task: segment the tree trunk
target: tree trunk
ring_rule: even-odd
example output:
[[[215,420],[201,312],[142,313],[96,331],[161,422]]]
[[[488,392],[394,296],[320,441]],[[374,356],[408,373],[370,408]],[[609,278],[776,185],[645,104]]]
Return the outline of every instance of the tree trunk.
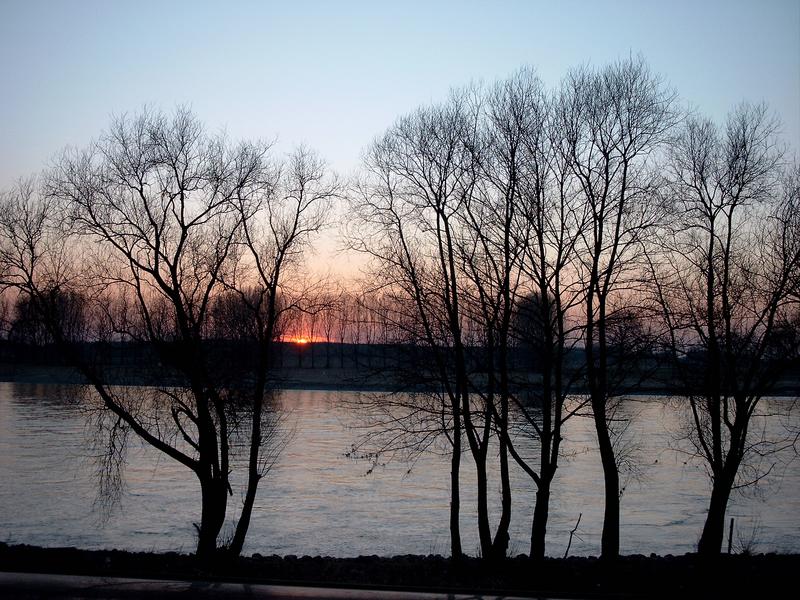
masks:
[[[492,558],[499,560],[505,558],[507,553],[510,537],[508,532],[511,518],[511,490],[508,460],[508,453],[505,435],[500,438],[500,452],[501,498],[501,516],[495,536],[492,548]],[[505,415],[503,427],[506,427],[507,419]]]
[[[478,521],[479,537],[481,549],[482,558],[491,558],[493,553],[493,542],[489,524],[488,509],[486,463],[485,458],[476,457],[477,485],[477,499]]]
[[[235,531],[234,536],[228,549],[229,554],[233,556],[239,556],[242,552],[245,539],[248,531],[260,476],[257,472],[254,476],[251,472],[248,478],[248,485],[243,504],[242,510]]]
[[[198,531],[198,540],[196,553],[199,558],[207,560],[214,556],[217,550],[217,540],[225,518],[227,498],[227,491],[221,481],[210,478],[201,478],[201,496],[202,500],[201,521]]]
[[[715,480],[712,490],[708,512],[701,537],[698,546],[698,553],[703,556],[713,557],[720,554],[724,536],[725,518],[731,487],[726,481]]]
[[[248,464],[248,482],[242,509],[229,550],[230,555],[237,556],[241,554],[252,514],[252,510],[261,476],[259,469],[259,459],[262,435],[261,422],[263,411],[263,381],[258,395],[254,400],[250,450]]]
[[[601,544],[601,557],[610,560],[616,559],[619,555],[620,500],[619,493],[619,476],[612,454],[610,458],[611,466],[608,466],[609,459],[604,460],[605,501],[604,520]]]
[[[510,313],[509,307],[503,325],[504,332],[501,338],[501,346],[499,355],[500,369],[500,391],[501,405],[500,418],[497,424],[500,429],[499,444],[500,471],[501,481],[501,515],[493,545],[493,558],[498,560],[506,558],[510,537],[508,532],[511,518],[511,488],[508,459],[508,451],[509,391],[509,370],[507,349],[509,340],[507,334],[509,325],[508,320]],[[510,306],[510,300],[506,300],[506,306]]]
[[[460,421],[458,407],[458,400],[453,402],[454,418],[453,441],[453,453],[451,459],[451,493],[450,518],[451,556],[455,559],[460,559],[463,555],[460,534],[460,473],[461,451],[461,440]]]
[[[539,485],[536,495],[536,500],[532,524],[530,558],[536,560],[542,560],[545,555],[545,543],[547,523],[549,515],[550,483],[542,480]]]
[[[619,514],[620,507],[619,484],[619,475],[614,455],[613,447],[606,422],[605,407],[596,405],[593,401],[593,409],[601,460],[604,473],[605,495],[605,502],[604,519],[601,544],[601,557],[610,560],[616,559],[619,555],[619,527],[620,523]]]

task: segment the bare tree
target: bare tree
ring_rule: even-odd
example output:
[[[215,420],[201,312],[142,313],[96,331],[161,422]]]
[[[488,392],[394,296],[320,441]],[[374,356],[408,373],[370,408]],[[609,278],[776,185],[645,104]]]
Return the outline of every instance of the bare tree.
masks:
[[[66,339],[78,341],[86,338],[85,301],[76,284],[80,274],[74,259],[75,249],[69,245],[62,222],[58,220],[58,207],[52,199],[43,198],[39,192],[39,183],[34,177],[20,182],[0,196],[0,280],[6,301],[13,307],[14,316],[8,316],[10,336],[39,345],[57,342],[57,337],[48,323],[57,324],[57,329]]]
[[[556,421],[546,412],[545,434],[540,427],[533,434],[545,436],[547,471],[543,480],[515,450],[509,426],[512,404],[529,419],[533,413],[518,391],[520,384],[513,375],[513,328],[518,300],[530,286],[536,256],[547,267],[535,284],[545,286],[548,299],[563,286],[578,234],[573,206],[567,205],[575,196],[562,188],[568,170],[561,160],[560,217],[553,216],[549,177],[560,154],[554,152],[548,137],[549,106],[537,78],[527,70],[483,93],[456,97],[448,106],[420,111],[401,122],[373,148],[372,172],[379,175],[368,188],[362,188],[360,211],[368,226],[358,229],[382,232],[378,243],[370,239],[362,249],[376,257],[384,273],[389,265],[394,278],[380,279],[398,300],[406,293],[416,308],[416,317],[394,319],[418,328],[418,341],[439,353],[437,376],[455,401],[452,412],[460,417],[477,474],[479,530],[483,557],[503,557],[507,550],[511,508],[509,452],[544,490],[538,508],[536,553],[543,554],[549,485],[555,472],[562,421],[561,407],[568,387],[559,379]],[[494,535],[489,527],[487,485],[490,440],[497,439],[501,492],[501,514]],[[574,300],[559,305],[560,339],[559,364],[563,363],[564,318]],[[454,124],[445,110],[461,111],[468,121]],[[540,234],[543,248],[532,250],[532,232]],[[549,411],[552,389],[548,387],[545,394]],[[548,269],[555,259],[555,279]],[[560,230],[552,227],[561,218]]]
[[[567,419],[578,411],[579,405],[565,412],[565,402],[570,393],[575,375],[565,373],[566,350],[577,341],[567,317],[580,299],[581,289],[575,276],[576,245],[583,231],[585,213],[572,184],[570,167],[561,150],[564,140],[553,110],[554,100],[547,95],[534,72],[524,68],[512,77],[495,85],[487,101],[489,138],[488,150],[491,155],[485,177],[495,189],[501,191],[512,215],[501,250],[492,252],[497,256],[505,256],[508,272],[498,286],[510,300],[503,310],[503,343],[508,353],[515,342],[533,352],[532,358],[541,374],[541,386],[533,388],[525,381],[513,381],[507,359],[498,362],[508,373],[500,376],[501,388],[513,404],[514,413],[520,422],[510,427],[506,418],[499,430],[513,458],[533,481],[537,489],[531,532],[531,558],[543,558],[551,488],[559,460],[562,427]],[[538,460],[532,460],[518,452],[514,442],[514,431],[536,440],[539,445]]]
[[[222,277],[223,284],[237,295],[250,312],[259,351],[252,399],[252,430],[247,488],[242,512],[229,549],[237,555],[242,551],[259,482],[263,474],[259,468],[259,455],[263,444],[261,426],[264,398],[267,392],[272,365],[273,343],[277,336],[282,314],[296,306],[305,304],[310,295],[306,280],[298,275],[303,266],[302,260],[315,234],[325,225],[331,202],[338,197],[340,186],[335,176],[329,175],[324,161],[308,148],[300,147],[292,155],[277,181],[277,185],[268,195],[237,196],[242,232],[240,243],[244,254],[235,271]],[[309,312],[316,317],[318,310],[314,305]]]
[[[463,273],[467,314],[477,350],[475,360],[480,364],[477,370],[486,374],[485,381],[473,381],[472,392],[492,415],[494,431],[497,435],[501,493],[501,513],[489,556],[504,557],[507,551],[511,513],[511,489],[509,469],[509,450],[514,451],[509,434],[510,410],[514,389],[512,369],[512,326],[517,300],[524,282],[524,264],[530,241],[531,227],[522,210],[522,195],[527,145],[531,136],[541,132],[535,113],[539,83],[530,73],[523,71],[489,90],[480,106],[478,136],[471,146],[478,174],[474,192],[463,202],[460,218],[462,223],[459,250]],[[475,436],[485,453],[489,439]],[[476,461],[479,473],[485,469],[486,454],[482,454],[483,463]],[[473,449],[473,457],[480,454]]]
[[[142,330],[133,333],[128,323],[115,324],[121,334],[148,340],[158,349],[161,361],[181,373],[191,394],[164,394],[171,404],[172,423],[189,449],[181,448],[159,429],[148,428],[148,415],[137,414],[130,399],[116,396],[98,374],[81,364],[88,378],[111,411],[150,444],[194,471],[200,481],[202,500],[201,522],[198,528],[198,555],[208,556],[216,552],[218,536],[225,520],[230,482],[230,443],[225,396],[212,375],[201,335],[223,271],[232,266],[240,224],[234,200],[241,194],[262,192],[265,148],[251,146],[229,149],[223,139],[208,138],[192,115],[182,109],[171,118],[146,112],[134,118],[118,118],[98,145],[82,152],[66,153],[48,181],[48,194],[63,201],[78,233],[108,249],[108,263],[100,275],[135,304]]]
[[[800,335],[797,330],[798,278],[800,271],[800,191],[797,165],[782,176],[781,154],[775,142],[776,123],[764,106],[741,105],[731,113],[722,129],[709,120],[690,118],[671,147],[669,166],[676,218],[664,232],[662,252],[652,259],[654,295],[665,326],[667,345],[674,362],[674,372],[685,375],[682,393],[688,397],[692,418],[690,437],[698,455],[704,459],[711,482],[709,510],[697,550],[704,555],[719,554],[723,538],[725,513],[732,489],[755,482],[772,467],[754,473],[752,462],[796,440],[768,440],[752,427],[760,413],[762,397],[769,395],[783,372],[800,351]]]
[[[571,72],[563,84],[559,118],[565,135],[567,156],[588,211],[589,223],[579,248],[585,278],[584,335],[588,387],[604,474],[605,506],[601,555],[612,560],[619,554],[619,514],[620,492],[619,476],[608,409],[613,395],[609,386],[608,317],[614,296],[631,292],[631,283],[642,266],[640,259],[645,238],[662,217],[664,209],[657,193],[659,179],[652,166],[655,157],[676,122],[675,94],[666,88],[641,59],[627,59],[595,71],[584,68]]]
[[[325,340],[326,347],[325,356],[325,368],[330,369],[332,365],[331,360],[331,349],[334,342],[334,333],[341,319],[341,311],[343,292],[340,290],[336,292],[328,291],[324,299],[325,307],[321,314],[322,330]]]
[[[281,180],[281,171],[268,158],[269,145],[246,143],[231,145],[223,136],[209,137],[191,113],[180,108],[171,117],[144,111],[139,116],[117,118],[99,142],[84,150],[67,152],[47,177],[44,195],[28,194],[24,202],[10,202],[3,234],[5,282],[35,302],[51,336],[97,392],[103,413],[113,415],[108,431],[110,441],[131,432],[196,473],[201,489],[201,520],[198,529],[197,555],[208,558],[217,551],[232,488],[233,455],[241,444],[240,435],[249,436],[248,479],[244,504],[229,551],[241,552],[257,483],[275,459],[274,412],[264,409],[269,348],[276,325],[281,266],[290,261],[298,262],[308,240],[291,232],[306,231],[303,210],[284,211],[288,199],[296,200],[300,156],[292,162],[291,186]],[[148,344],[158,358],[162,373],[156,373],[155,382],[169,381],[173,386],[154,388],[150,400],[143,389],[133,393],[114,387],[102,370],[73,351],[71,335],[42,302],[49,290],[87,284],[88,278],[72,273],[81,262],[88,265],[106,329],[118,339]],[[260,349],[254,374],[236,383],[219,364],[208,341],[221,294],[237,294],[241,314],[249,315],[251,325],[239,328],[242,335],[255,337]],[[256,246],[247,236],[265,219],[278,241],[264,276],[247,280],[242,273],[253,266]],[[65,248],[84,253],[90,260],[65,255]],[[63,223],[70,224],[72,236],[64,235]],[[109,443],[108,449],[123,448],[123,443]]]
[[[459,522],[459,475],[462,445],[462,431],[465,427],[474,456],[485,466],[486,445],[490,432],[491,414],[486,410],[481,433],[471,423],[473,410],[467,374],[462,293],[457,242],[458,211],[473,190],[475,178],[472,150],[464,143],[474,135],[474,117],[470,112],[466,95],[455,94],[447,104],[419,110],[410,116],[402,118],[371,146],[366,155],[366,176],[359,186],[353,204],[353,213],[358,217],[356,234],[350,236],[354,248],[373,258],[375,286],[412,306],[413,316],[403,322],[419,327],[416,331],[408,331],[430,354],[430,364],[446,404],[440,408],[442,432],[452,445],[450,527],[452,556],[462,556]],[[492,542],[488,523],[485,470],[479,467],[479,532],[484,555],[490,555]]]

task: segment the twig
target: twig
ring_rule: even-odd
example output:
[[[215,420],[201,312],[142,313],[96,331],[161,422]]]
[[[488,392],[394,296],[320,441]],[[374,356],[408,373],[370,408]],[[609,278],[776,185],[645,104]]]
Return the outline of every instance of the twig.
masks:
[[[728,553],[730,556],[732,549],[732,539],[734,524],[734,518],[732,517],[731,516],[729,529],[728,548]]]
[[[579,526],[582,517],[582,513],[580,513],[574,528],[570,531],[568,543],[564,555],[565,560],[568,555],[571,545],[573,537],[577,530]]]

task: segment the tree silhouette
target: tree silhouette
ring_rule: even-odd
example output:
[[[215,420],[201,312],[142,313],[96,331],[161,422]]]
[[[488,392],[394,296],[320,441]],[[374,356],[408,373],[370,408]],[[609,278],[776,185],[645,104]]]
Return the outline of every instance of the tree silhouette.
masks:
[[[701,555],[719,554],[724,534],[725,513],[732,489],[758,480],[765,473],[753,471],[750,461],[769,454],[796,440],[768,440],[752,429],[763,402],[800,351],[800,340],[797,333],[797,278],[800,267],[799,187],[797,166],[784,171],[775,138],[777,125],[764,106],[741,105],[730,114],[723,129],[706,119],[690,118],[676,137],[670,153],[670,180],[677,218],[663,231],[661,251],[652,257],[652,285],[676,372],[682,376],[682,393],[688,397],[692,416],[689,437],[699,456],[705,461],[711,482],[709,509],[698,548]]]
[[[232,144],[222,136],[209,136],[190,111],[179,109],[169,116],[144,110],[140,115],[116,118],[99,142],[86,149],[66,152],[45,178],[42,194],[31,185],[4,198],[3,239],[3,280],[31,302],[50,336],[93,387],[101,401],[98,410],[110,414],[109,439],[132,433],[195,473],[201,488],[201,519],[198,528],[197,554],[206,559],[216,554],[231,492],[232,455],[240,445],[248,448],[248,474],[243,508],[228,550],[238,554],[242,548],[258,483],[274,461],[282,440],[274,412],[265,406],[273,395],[268,385],[269,357],[280,314],[279,297],[289,263],[298,267],[308,236],[320,226],[319,217],[309,220],[316,198],[308,199],[306,175],[321,166],[303,149],[290,159],[285,172],[269,158],[269,145],[257,143]],[[45,301],[57,289],[62,294],[74,288],[90,290],[96,299],[98,331],[149,346],[159,363],[154,381],[169,381],[172,386],[129,390],[113,387],[102,368],[74,350],[75,336]],[[252,340],[258,351],[251,370],[234,382],[207,339],[227,319],[229,333]],[[265,228],[274,234],[256,242],[251,233]],[[108,443],[109,453],[124,448],[124,443]],[[241,320],[234,331],[230,327],[233,318]]]
[[[647,236],[664,217],[664,208],[657,193],[659,180],[653,165],[656,150],[662,147],[677,119],[674,93],[666,88],[641,59],[627,59],[598,70],[578,69],[569,74],[564,83],[558,118],[566,136],[565,148],[571,169],[578,183],[589,221],[579,249],[585,282],[584,317],[584,341],[588,388],[604,475],[605,505],[601,555],[611,560],[619,555],[619,519],[620,485],[608,410],[614,395],[609,382],[608,316],[614,296],[631,289],[642,266],[640,258]]]

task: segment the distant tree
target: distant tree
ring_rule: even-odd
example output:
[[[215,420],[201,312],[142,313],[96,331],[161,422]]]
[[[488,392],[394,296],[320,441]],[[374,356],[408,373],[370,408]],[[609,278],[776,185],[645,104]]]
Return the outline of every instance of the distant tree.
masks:
[[[12,321],[12,315],[13,309],[11,299],[8,294],[4,294],[2,290],[0,290],[0,335],[4,341],[8,339]]]
[[[777,125],[764,106],[743,105],[734,110],[723,127],[701,118],[690,118],[674,140],[670,150],[669,171],[675,218],[663,232],[661,251],[652,256],[654,298],[661,314],[667,346],[691,409],[690,439],[698,455],[705,461],[711,482],[710,506],[697,550],[704,555],[719,555],[724,534],[725,514],[732,489],[757,481],[765,472],[753,472],[760,459],[797,439],[769,440],[753,428],[765,396],[769,396],[778,380],[800,353],[800,336],[798,332],[798,275],[800,268],[800,182],[797,165],[784,171],[776,138]]]
[[[643,383],[652,380],[661,364],[656,354],[658,348],[658,332],[651,322],[652,314],[649,307],[639,299],[630,298],[621,306],[611,305],[607,317],[608,369],[608,386],[614,395],[621,395],[639,389]]]
[[[342,291],[337,292],[327,292],[324,301],[324,308],[321,313],[321,321],[322,331],[325,338],[326,347],[325,356],[325,368],[330,369],[332,365],[331,360],[331,349],[335,340],[334,335],[340,316],[342,300]]]
[[[0,196],[0,281],[7,310],[8,336],[15,340],[36,345],[52,344],[58,341],[52,327],[46,326],[51,323],[68,339],[78,342],[87,339],[86,299],[75,284],[79,272],[73,260],[73,251],[68,242],[63,225],[56,218],[58,208],[54,201],[40,197],[36,178],[20,181]]]
[[[351,317],[351,298],[349,293],[345,292],[339,299],[336,328],[337,334],[337,341],[339,345],[339,365],[341,369],[345,369],[345,344],[350,339]]]
[[[12,340],[39,346],[53,344],[55,340],[44,325],[40,314],[43,310],[48,314],[48,318],[59,324],[69,339],[77,340],[88,339],[87,306],[87,300],[79,293],[73,290],[62,290],[54,287],[37,299],[22,295],[17,297],[9,327],[9,336]]]

